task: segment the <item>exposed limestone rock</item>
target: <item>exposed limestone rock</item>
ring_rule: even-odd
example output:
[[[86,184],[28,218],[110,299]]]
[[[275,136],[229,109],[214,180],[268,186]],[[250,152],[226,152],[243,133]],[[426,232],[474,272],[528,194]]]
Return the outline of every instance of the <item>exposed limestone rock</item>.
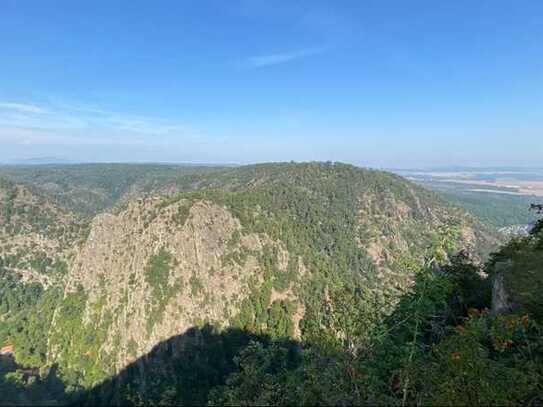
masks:
[[[115,358],[115,370],[119,370],[142,355],[148,353],[155,344],[186,331],[192,327],[207,322],[223,328],[238,313],[241,302],[250,294],[250,285],[262,283],[262,271],[258,257],[265,247],[275,247],[276,262],[280,272],[286,272],[289,261],[289,253],[281,244],[262,234],[244,234],[239,221],[225,208],[208,201],[181,199],[172,203],[152,197],[129,202],[125,210],[116,215],[102,214],[94,219],[88,239],[76,252],[66,284],[66,293],[74,292],[81,286],[88,296],[83,322],[88,326],[99,325],[111,318],[106,341],[102,344],[102,352]],[[149,265],[152,258],[159,255],[167,256],[169,263],[166,279],[158,292],[165,293],[163,298],[154,298],[155,289],[152,285]],[[298,304],[294,291],[289,289],[281,293],[274,293],[272,298],[288,299]],[[295,334],[300,335],[298,325],[305,311],[300,303],[294,316]],[[301,275],[306,271],[300,258],[297,269]],[[232,260],[236,255],[240,259]]]
[[[493,281],[492,290],[492,300],[491,313],[495,315],[507,313],[513,310],[513,305],[511,302],[504,283],[504,278],[503,273],[498,273],[495,277]]]

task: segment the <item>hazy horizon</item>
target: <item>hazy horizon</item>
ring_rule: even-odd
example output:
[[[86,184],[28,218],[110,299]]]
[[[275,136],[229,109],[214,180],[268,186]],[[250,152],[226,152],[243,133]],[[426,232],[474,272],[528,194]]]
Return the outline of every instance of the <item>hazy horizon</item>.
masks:
[[[5,2],[0,20],[3,60],[0,72],[0,163],[50,156],[79,162],[142,162],[236,164],[277,161],[340,161],[374,168],[495,167],[538,167],[543,156],[543,44],[543,3],[536,1],[462,1],[443,3],[420,1],[412,3],[360,1],[331,2],[311,1],[270,3],[257,0],[232,1],[134,3],[130,2],[56,2],[54,7],[41,1]]]
[[[410,173],[423,172],[444,172],[448,171],[453,172],[461,172],[465,171],[477,173],[478,172],[513,172],[517,171],[524,172],[543,172],[543,165],[494,166],[489,166],[483,165],[477,166],[463,165],[437,165],[405,167],[399,166],[383,167],[367,165],[363,163],[355,163],[346,161],[316,160],[292,160],[260,161],[240,163],[232,162],[221,163],[213,162],[191,161],[154,161],[150,160],[132,161],[128,160],[108,161],[95,161],[73,160],[61,157],[31,157],[4,161],[0,161],[0,166],[53,166],[102,165],[106,164],[133,165],[153,165],[176,166],[185,166],[236,167],[249,165],[291,163],[330,162],[348,164],[359,167],[382,170],[401,173],[404,172]]]

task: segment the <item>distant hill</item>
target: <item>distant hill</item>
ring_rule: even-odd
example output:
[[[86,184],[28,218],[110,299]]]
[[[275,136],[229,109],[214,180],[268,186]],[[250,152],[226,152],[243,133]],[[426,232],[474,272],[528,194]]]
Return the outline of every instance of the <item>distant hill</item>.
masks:
[[[220,167],[201,165],[146,164],[113,164],[34,165],[30,166],[6,166],[0,167],[0,175],[15,182],[23,184],[45,196],[59,205],[66,207],[82,215],[91,216],[113,206],[121,200],[130,196],[147,193],[172,183],[176,179],[184,175],[202,173],[219,169]]]
[[[73,164],[80,163],[80,161],[76,161],[68,159],[56,157],[34,157],[32,158],[20,159],[16,159],[5,162],[4,164],[25,166],[28,165],[44,165],[65,164]]]

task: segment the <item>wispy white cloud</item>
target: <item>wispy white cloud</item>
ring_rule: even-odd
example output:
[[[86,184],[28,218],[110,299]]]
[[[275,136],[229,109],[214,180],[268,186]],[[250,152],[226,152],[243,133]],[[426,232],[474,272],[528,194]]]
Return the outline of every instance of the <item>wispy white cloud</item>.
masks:
[[[326,50],[322,47],[319,48],[315,47],[313,48],[307,48],[295,51],[289,52],[254,56],[250,57],[246,60],[246,64],[250,67],[254,68],[258,68],[287,63],[299,59],[306,57],[321,54]]]
[[[147,138],[133,135],[129,137],[121,137],[117,134],[102,135],[97,132],[85,132],[58,130],[53,132],[49,129],[30,128],[18,127],[2,127],[0,130],[0,142],[24,145],[51,145],[74,146],[133,146],[150,147],[163,145],[167,146],[169,142],[162,140],[151,140]]]
[[[130,114],[112,111],[95,106],[67,104],[51,104],[44,107],[28,103],[7,103],[0,102],[0,127],[11,127],[32,128],[46,130],[91,131],[100,131],[104,133],[127,134],[136,134],[154,136],[182,135],[195,132],[191,127],[179,121],[157,117]]]
[[[38,106],[31,104],[27,104],[7,102],[0,102],[0,109],[20,112],[27,113],[33,113],[37,114],[40,113],[44,113],[45,111],[44,109]]]
[[[201,134],[190,126],[177,120],[151,116],[136,115],[112,111],[95,106],[60,104],[48,104],[44,107],[28,103],[7,103],[0,102],[0,139],[17,143],[29,143],[70,144],[74,143],[87,144],[142,144],[156,145],[172,143],[181,143],[185,140],[196,141]]]

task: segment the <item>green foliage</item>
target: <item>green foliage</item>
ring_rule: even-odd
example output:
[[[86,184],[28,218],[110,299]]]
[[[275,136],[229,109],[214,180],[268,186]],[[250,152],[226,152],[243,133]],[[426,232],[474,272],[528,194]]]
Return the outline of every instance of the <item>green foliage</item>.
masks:
[[[45,237],[55,239],[63,247],[72,242],[79,236],[84,227],[84,223],[74,217],[72,213],[65,209],[51,205],[49,201],[41,195],[19,185],[0,179],[0,243],[5,243],[2,238],[18,235],[27,235],[32,232]],[[40,271],[51,265],[50,262],[44,265],[43,261],[50,261],[45,254],[36,250],[32,259],[32,266]]]
[[[2,272],[0,267],[0,344],[9,343],[15,344],[15,356],[18,363],[28,367],[40,367],[45,362],[47,350],[47,336],[43,334],[48,332],[55,308],[60,298],[60,291],[56,288],[45,290],[37,283],[26,284],[19,281],[8,272]]]
[[[293,384],[296,379],[292,374],[292,370],[299,361],[293,347],[289,350],[288,346],[283,346],[276,344],[267,347],[259,342],[252,342],[233,359],[238,370],[230,375],[226,381],[226,385],[220,389],[215,389],[210,396],[210,405],[297,405]]]
[[[204,287],[200,279],[196,274],[192,274],[190,280],[189,278],[189,283],[191,295],[193,297],[198,297],[199,294],[203,292],[204,288]]]
[[[179,205],[177,209],[174,216],[173,217],[174,222],[178,225],[183,226],[188,218],[190,213],[190,208],[192,207],[188,204],[184,204],[186,205]]]
[[[268,319],[268,309],[270,304],[272,287],[270,281],[266,281],[259,287],[253,284],[250,295],[242,301],[241,308],[239,313],[232,322],[232,325],[241,329],[245,329],[251,332],[260,333],[265,330]]]
[[[115,317],[111,310],[103,309],[103,299],[99,298],[90,306],[85,318],[85,312],[87,308],[88,294],[79,286],[76,291],[67,293],[57,306],[55,317],[52,323],[48,338],[50,349],[54,349],[56,353],[54,361],[58,364],[60,376],[67,387],[67,392],[73,392],[82,387],[88,388],[106,378],[111,372],[108,355],[103,353],[101,349],[109,333],[110,327]]]
[[[130,339],[127,346],[127,350],[129,355],[133,357],[135,357],[137,354],[137,343],[132,339]]]
[[[294,313],[296,308],[294,304],[286,300],[276,300],[271,305],[268,311],[267,327],[266,331],[271,337],[284,338],[292,337],[294,332],[294,326],[292,320],[292,316]]]
[[[234,357],[247,346],[252,337],[244,332],[232,329],[220,333],[208,324],[201,329],[191,329],[179,337],[170,339],[160,347],[155,348],[144,361],[145,375],[141,374],[137,363],[128,366],[124,372],[124,380],[120,383],[113,380],[106,381],[91,391],[82,393],[77,402],[81,405],[109,405],[113,404],[126,405],[206,405],[209,399],[209,394],[212,389],[223,384],[226,377],[235,370]],[[184,352],[170,352],[169,349],[183,346]]]
[[[437,191],[447,200],[459,206],[464,208],[473,214],[485,224],[497,228],[519,224],[527,224],[537,219],[536,215],[528,210],[530,204],[533,200],[533,196],[513,195],[505,193],[493,193],[473,191],[469,189],[481,189],[482,185],[466,185],[461,183],[431,182],[421,182],[424,186]]]
[[[165,296],[165,292],[167,287],[171,268],[175,260],[165,247],[161,247],[156,254],[150,256],[144,270],[145,280],[151,288],[153,298],[161,298]]]
[[[464,325],[457,326],[453,333],[446,336],[433,347],[428,356],[417,368],[413,376],[415,380],[411,397],[419,403],[437,405],[449,404],[456,405],[515,405],[527,403],[538,394],[542,381],[543,366],[541,333],[538,327],[528,321],[516,316],[499,317],[490,317],[485,313],[475,312],[466,319]]]
[[[3,268],[4,259],[0,256],[0,314],[5,318],[11,314],[12,315],[22,311],[27,307],[31,307],[34,306],[41,295],[43,290],[40,284],[37,283],[25,284],[19,281],[14,275]]]
[[[161,247],[156,254],[150,256],[144,270],[145,281],[151,288],[151,299],[147,305],[148,311],[147,319],[146,323],[147,333],[150,334],[156,324],[161,322],[164,314],[165,309],[170,299],[176,295],[182,288],[182,281],[178,280],[171,285],[169,281],[171,269],[177,264],[175,258],[170,254],[166,248]]]
[[[2,397],[0,401],[1,405],[17,406],[40,405],[60,405],[66,402],[63,383],[57,378],[55,369],[47,369],[41,376],[38,371],[27,369],[19,369],[8,362],[0,358],[0,393]]]

